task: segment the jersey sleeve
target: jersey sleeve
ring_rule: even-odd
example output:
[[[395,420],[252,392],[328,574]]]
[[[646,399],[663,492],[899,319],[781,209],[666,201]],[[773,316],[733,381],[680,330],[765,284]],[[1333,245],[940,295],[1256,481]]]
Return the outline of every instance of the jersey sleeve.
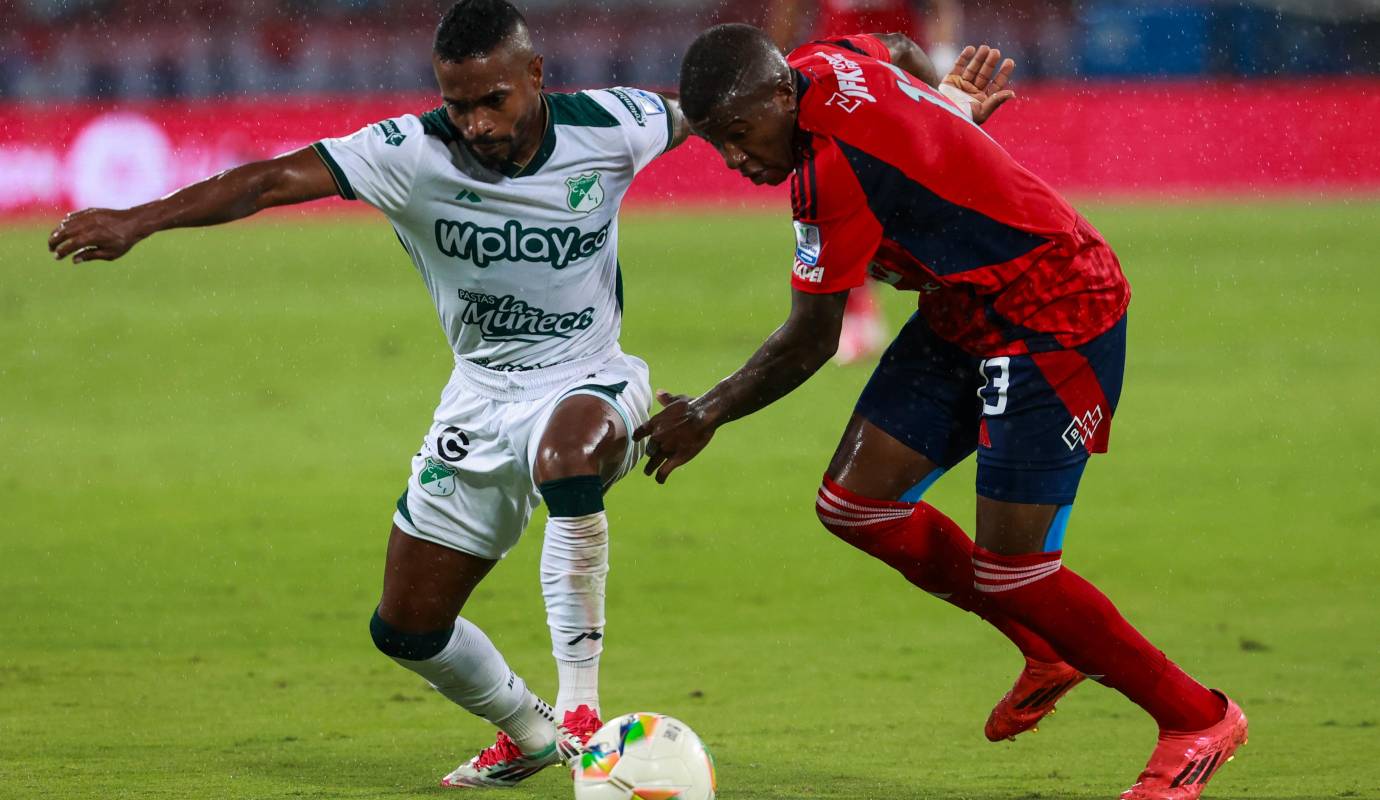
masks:
[[[625,87],[616,87],[600,90],[591,90],[586,93],[616,119],[628,143],[634,164],[634,172],[640,171],[652,161],[667,150],[672,137],[672,119],[666,99],[659,94],[641,89]]]
[[[882,61],[890,63],[891,59],[889,48],[876,36],[868,34],[857,34],[821,40],[815,44],[825,44]]]
[[[416,179],[416,169],[425,138],[421,122],[416,116],[407,115],[382,121],[365,127],[347,137],[323,139],[312,146],[331,172],[341,197],[351,200],[361,200],[387,213],[399,211],[407,205]]]
[[[816,136],[791,179],[791,189],[796,245],[792,278],[792,287],[808,293],[827,294],[850,290],[863,284],[872,258],[881,242],[882,228],[868,207],[864,193],[837,153],[819,152],[821,138]]]

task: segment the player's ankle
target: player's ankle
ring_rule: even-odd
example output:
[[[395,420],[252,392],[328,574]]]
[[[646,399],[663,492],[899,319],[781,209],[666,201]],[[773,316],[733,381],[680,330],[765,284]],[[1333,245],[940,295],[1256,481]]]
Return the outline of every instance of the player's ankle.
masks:
[[[494,720],[494,724],[511,738],[523,753],[537,753],[549,747],[557,738],[557,734],[554,711],[550,705],[529,691],[524,700],[514,712],[500,719]]]

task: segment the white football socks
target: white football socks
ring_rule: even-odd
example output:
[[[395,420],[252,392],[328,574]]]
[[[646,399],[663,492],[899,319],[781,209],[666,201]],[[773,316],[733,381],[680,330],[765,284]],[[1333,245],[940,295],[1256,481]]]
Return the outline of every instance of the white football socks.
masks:
[[[605,589],[608,570],[608,527],[605,511],[570,517],[549,516],[547,520],[541,562],[541,581],[558,673],[559,685],[556,707],[558,717],[582,705],[598,710],[598,674],[605,620]]]
[[[442,650],[431,658],[420,661],[393,658],[401,665],[424,678],[443,695],[458,705],[496,725],[510,736],[523,752],[538,752],[550,745],[556,738],[554,715],[549,705],[529,691],[523,679],[512,672],[497,649],[480,629],[463,618],[457,618],[450,640]]]
[[[556,659],[559,685],[556,706],[558,717],[563,717],[565,712],[574,710],[583,705],[587,705],[597,713],[599,709],[599,695],[598,688],[600,659],[597,655],[587,660],[575,662]]]

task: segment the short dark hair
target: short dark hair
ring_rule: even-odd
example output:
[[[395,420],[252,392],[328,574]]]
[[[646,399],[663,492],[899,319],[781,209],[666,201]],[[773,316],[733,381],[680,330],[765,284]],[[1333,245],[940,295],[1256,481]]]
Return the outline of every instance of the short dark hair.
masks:
[[[780,77],[777,73],[784,64],[777,49],[768,35],[754,26],[738,23],[715,25],[701,33],[690,46],[681,64],[680,77],[680,101],[683,112],[688,119],[698,121],[706,119],[744,80],[759,81]]]
[[[434,48],[434,53],[444,61],[456,62],[487,55],[520,30],[526,30],[526,22],[522,14],[507,0],[461,0],[451,6],[437,27]]]

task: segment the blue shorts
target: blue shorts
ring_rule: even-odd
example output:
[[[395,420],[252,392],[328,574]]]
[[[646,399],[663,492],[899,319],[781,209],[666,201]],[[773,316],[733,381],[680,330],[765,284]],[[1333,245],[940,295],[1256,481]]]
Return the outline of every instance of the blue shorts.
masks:
[[[946,470],[977,450],[977,494],[991,499],[1015,503],[1071,505],[1089,454],[1107,450],[1112,418],[1120,395],[1125,361],[1126,318],[1080,347],[982,359],[937,336],[918,313],[907,323],[889,347],[858,400],[856,413]]]

